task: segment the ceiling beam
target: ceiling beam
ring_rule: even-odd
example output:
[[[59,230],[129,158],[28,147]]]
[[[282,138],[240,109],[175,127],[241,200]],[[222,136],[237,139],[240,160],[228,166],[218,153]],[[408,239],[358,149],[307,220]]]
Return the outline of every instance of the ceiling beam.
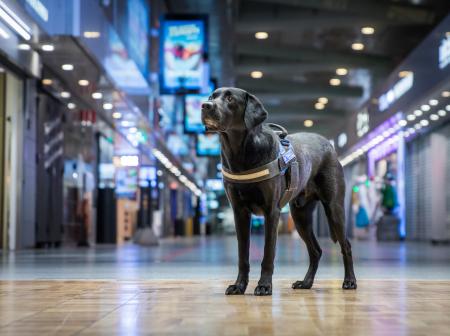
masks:
[[[238,55],[247,55],[287,60],[295,62],[308,62],[330,64],[334,66],[344,66],[352,68],[378,68],[382,70],[389,68],[391,65],[391,61],[385,57],[353,52],[344,52],[328,51],[321,49],[306,48],[302,47],[283,46],[279,46],[271,44],[251,42],[245,43],[238,43],[236,47],[236,51]]]
[[[298,117],[284,116],[270,115],[270,113],[267,122],[277,123],[281,125],[287,129],[289,133],[302,132],[311,132],[318,133],[330,137],[334,134],[332,130],[337,126],[338,127],[342,126],[341,123],[336,120],[328,120],[318,119],[313,116],[307,117]],[[303,122],[307,119],[313,120],[314,126],[310,128],[304,127]]]
[[[302,30],[319,29],[346,28],[352,28],[366,26],[368,25],[378,27],[386,24],[379,20],[373,20],[360,17],[346,16],[318,15],[308,15],[304,14],[299,17],[286,19],[284,18],[269,18],[259,15],[252,15],[252,17],[243,17],[236,23],[235,31],[239,33],[252,33],[258,31],[274,32],[279,31],[297,32]]]
[[[350,69],[356,69],[363,68],[382,73],[388,73],[390,68],[388,67],[382,68],[378,66],[374,66],[370,63],[366,63],[364,66],[360,64],[355,64],[352,62],[338,62],[330,60],[330,62],[298,62],[286,61],[282,62],[273,60],[267,61],[258,60],[256,61],[238,60],[235,65],[235,72],[240,75],[247,75],[256,70],[261,71],[265,74],[279,75],[284,76],[286,75],[293,76],[314,72],[332,72],[334,73],[337,68],[342,67]]]
[[[313,108],[306,108],[302,107],[296,108],[293,107],[285,108],[281,106],[271,106],[263,102],[264,106],[268,112],[270,117],[278,119],[284,119],[287,121],[298,120],[302,120],[310,118],[317,120],[334,120],[338,118],[340,119],[346,115],[345,111],[341,110],[328,109],[324,110],[316,110]]]
[[[311,97],[316,98],[322,96],[326,96],[329,98],[340,98],[344,97],[349,98],[359,98],[363,95],[363,91],[362,87],[345,85],[335,86],[331,86],[327,84],[300,83],[296,82],[270,79],[252,79],[247,77],[239,78],[237,80],[237,86],[250,92],[258,92],[266,97],[281,97],[280,100],[296,101]]]
[[[310,9],[344,13],[349,14],[353,14],[366,20],[365,26],[370,24],[370,20],[381,20],[387,23],[396,25],[403,24],[432,24],[435,19],[435,13],[431,9],[420,6],[416,6],[405,3],[396,3],[379,1],[357,0],[252,0],[251,2],[264,3],[274,5],[285,5],[288,12],[294,10],[292,7],[308,8]],[[244,4],[251,1],[243,0]],[[340,24],[345,24],[345,22],[340,22]]]

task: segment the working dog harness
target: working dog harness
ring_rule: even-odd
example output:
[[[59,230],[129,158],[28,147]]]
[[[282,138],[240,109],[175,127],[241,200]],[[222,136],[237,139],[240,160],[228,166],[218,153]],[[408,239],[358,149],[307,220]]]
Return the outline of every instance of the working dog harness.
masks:
[[[233,183],[254,183],[270,179],[280,175],[284,175],[286,179],[286,183],[287,187],[282,196],[278,204],[280,209],[284,207],[295,195],[297,190],[299,175],[298,163],[294,153],[292,145],[286,137],[288,133],[284,127],[276,124],[268,123],[268,127],[280,129],[274,132],[278,135],[279,145],[279,152],[276,159],[262,166],[249,170],[238,173],[233,173],[226,168],[222,167],[223,178],[227,181]]]

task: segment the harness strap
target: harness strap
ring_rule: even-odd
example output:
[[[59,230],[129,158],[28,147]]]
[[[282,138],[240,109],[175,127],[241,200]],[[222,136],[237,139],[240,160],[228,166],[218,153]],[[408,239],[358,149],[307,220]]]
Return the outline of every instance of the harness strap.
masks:
[[[262,166],[249,170],[238,173],[234,173],[222,166],[222,170],[223,178],[229,182],[236,183],[251,183],[258,182],[270,179],[279,175],[285,175],[287,186],[280,199],[278,206],[281,210],[296,194],[298,187],[299,174],[298,163],[291,144],[285,137],[287,133],[280,125],[279,128],[283,131],[277,137],[279,141],[279,154],[276,159]],[[279,125],[270,124],[270,127],[277,126]]]

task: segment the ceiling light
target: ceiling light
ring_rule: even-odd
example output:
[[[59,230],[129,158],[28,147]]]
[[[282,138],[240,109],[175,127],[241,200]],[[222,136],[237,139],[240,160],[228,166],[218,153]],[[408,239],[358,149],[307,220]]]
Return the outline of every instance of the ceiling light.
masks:
[[[323,110],[325,107],[326,106],[322,103],[318,102],[314,105],[315,107],[315,109],[319,110]]]
[[[260,71],[252,71],[250,75],[251,75],[252,78],[257,79],[258,79],[263,77],[263,73]]]
[[[411,74],[411,71],[405,70],[403,70],[399,72],[398,75],[401,78],[403,78]]]
[[[361,29],[361,33],[365,35],[370,35],[374,34],[375,30],[373,27],[367,26],[366,27],[362,27]]]
[[[60,96],[63,98],[70,98],[71,95],[70,92],[64,91],[60,93]]]
[[[312,122],[314,121],[307,119],[309,120],[305,120],[304,122],[304,126],[310,128],[308,127],[312,127],[314,123]]]
[[[256,32],[255,34],[255,38],[258,39],[267,39],[269,36],[270,35],[266,32]]]
[[[323,104],[327,104],[328,102],[328,98],[326,97],[320,97],[319,99],[318,97],[318,102]]]
[[[422,127],[420,123],[418,123],[414,125],[414,128],[417,130],[421,129]]]
[[[94,31],[85,31],[83,34],[84,37],[87,38],[99,38],[100,36],[100,32]]]
[[[76,107],[77,106],[73,103],[71,102],[67,104],[67,107],[70,109],[75,109]]]
[[[429,118],[431,119],[429,120],[436,121],[439,119],[439,116],[435,114],[431,114]]]
[[[53,80],[51,79],[43,79],[42,82],[43,85],[51,85],[53,84]]]
[[[331,80],[330,78],[330,82],[329,80],[330,85],[335,86],[339,86],[341,84],[341,80],[337,78],[332,78]]]
[[[137,128],[135,127],[131,127],[130,129],[129,127],[129,132],[132,133],[136,133],[137,132]]]
[[[127,120],[123,120],[121,123],[121,126],[126,127],[128,127],[132,125],[132,124],[131,122]]]
[[[89,85],[89,81],[85,79],[80,79],[78,82],[79,85],[82,86],[87,86]]]
[[[445,109],[448,111],[450,111],[450,105],[446,105]]]
[[[430,110],[430,106],[426,104],[425,104],[421,106],[421,110],[425,112]]]
[[[101,99],[103,96],[101,92],[95,92],[93,93],[92,94],[92,98],[95,99]]]
[[[111,103],[104,103],[103,105],[103,109],[107,110],[111,110],[113,108],[113,104]]]
[[[443,91],[441,94],[442,97],[450,97],[450,91]]]
[[[429,124],[428,120],[424,120],[426,119],[422,120],[421,119],[420,124],[423,126],[428,126]]]
[[[75,67],[71,64],[64,64],[60,67],[64,70],[67,71],[72,71],[74,68]]]
[[[430,99],[432,100],[429,100],[429,104],[432,106],[434,106],[438,105],[439,101],[438,103],[438,100],[434,99]]]
[[[123,115],[119,112],[114,112],[112,115],[113,118],[116,119],[120,119],[122,116]]]
[[[445,117],[447,113],[446,112],[445,110],[440,110],[439,109],[438,114],[440,117]]]
[[[45,44],[41,46],[41,49],[44,51],[49,52],[54,51],[54,46],[50,44]]]
[[[336,74],[342,76],[347,75],[348,71],[346,68],[337,68],[336,70]]]
[[[416,116],[414,114],[410,114],[406,117],[408,121],[412,121],[416,119]]]
[[[400,120],[398,123],[399,126],[403,127],[407,125],[407,121],[405,120]]]
[[[364,49],[364,44],[362,43],[353,43],[351,46],[353,50],[359,51]]]
[[[23,44],[19,44],[18,47],[19,50],[30,50],[31,48],[32,47],[28,44],[21,43]]]
[[[415,116],[419,117],[424,113],[420,110],[415,110],[414,112]]]

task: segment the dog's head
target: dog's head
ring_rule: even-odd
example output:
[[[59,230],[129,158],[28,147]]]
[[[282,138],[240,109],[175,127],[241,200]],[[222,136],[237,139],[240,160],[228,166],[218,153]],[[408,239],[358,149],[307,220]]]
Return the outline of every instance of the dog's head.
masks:
[[[202,121],[208,131],[213,132],[226,132],[229,130],[249,130],[254,128],[262,123],[266,119],[268,114],[261,102],[253,95],[239,88],[219,88],[212,93],[208,100],[202,104]]]

